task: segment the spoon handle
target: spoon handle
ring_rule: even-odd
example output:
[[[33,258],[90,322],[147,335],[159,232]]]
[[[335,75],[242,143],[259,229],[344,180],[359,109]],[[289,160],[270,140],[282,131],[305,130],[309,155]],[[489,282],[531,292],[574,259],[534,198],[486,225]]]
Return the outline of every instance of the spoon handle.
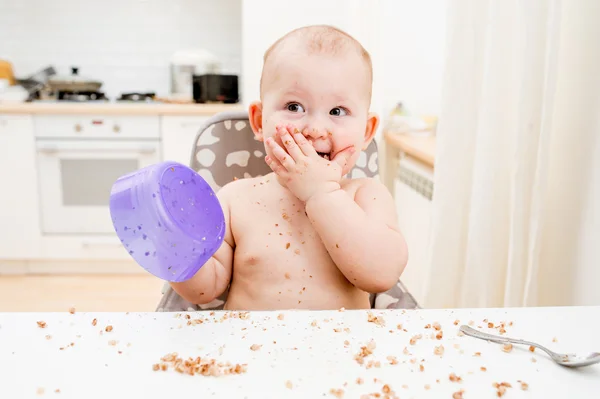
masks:
[[[499,336],[486,333],[476,330],[466,325],[461,325],[460,330],[465,334],[477,338],[498,343],[511,343],[525,345],[540,347],[538,345],[532,342],[526,341],[520,339],[516,339],[508,337]]]

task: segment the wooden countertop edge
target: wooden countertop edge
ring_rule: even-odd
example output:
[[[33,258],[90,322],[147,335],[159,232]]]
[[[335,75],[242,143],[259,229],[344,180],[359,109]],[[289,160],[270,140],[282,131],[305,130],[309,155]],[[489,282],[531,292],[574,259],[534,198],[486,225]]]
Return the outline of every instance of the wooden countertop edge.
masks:
[[[388,131],[384,131],[384,137],[386,144],[391,146],[396,149],[403,152],[412,157],[415,158],[433,168],[435,165],[435,146],[436,140],[435,136],[425,137],[408,136]]]
[[[108,115],[162,115],[185,116],[210,116],[225,111],[242,110],[246,108],[240,104],[199,104],[133,103],[103,103],[99,104],[81,103],[6,103],[0,102],[0,114],[24,114],[47,115],[97,115],[101,114]]]

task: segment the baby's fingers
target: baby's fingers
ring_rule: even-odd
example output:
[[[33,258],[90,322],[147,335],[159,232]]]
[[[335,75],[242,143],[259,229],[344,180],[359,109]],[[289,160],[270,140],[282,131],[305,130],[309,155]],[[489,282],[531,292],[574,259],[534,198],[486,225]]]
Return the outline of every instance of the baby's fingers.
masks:
[[[337,154],[333,160],[333,162],[337,163],[340,167],[344,168],[348,163],[355,151],[355,149],[353,146],[344,150]]]
[[[314,158],[318,157],[318,155],[313,146],[304,136],[301,132],[297,132],[295,133],[294,134],[294,138],[299,147],[303,153],[305,155],[309,157]]]

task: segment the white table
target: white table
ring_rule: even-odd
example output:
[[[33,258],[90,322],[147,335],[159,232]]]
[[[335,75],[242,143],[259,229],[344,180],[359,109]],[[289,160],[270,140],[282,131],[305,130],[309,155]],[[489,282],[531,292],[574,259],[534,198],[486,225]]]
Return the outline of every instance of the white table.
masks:
[[[185,398],[192,397],[255,398],[336,398],[332,390],[343,389],[343,398],[359,398],[364,394],[381,392],[385,383],[400,398],[452,398],[454,393],[464,389],[463,398],[497,398],[493,383],[509,382],[513,387],[506,389],[505,398],[598,398],[600,394],[600,365],[574,370],[555,365],[544,353],[517,346],[507,354],[500,345],[457,334],[460,323],[472,321],[484,331],[498,332],[497,328],[490,329],[484,319],[497,325],[502,321],[506,322],[507,335],[537,341],[558,351],[571,352],[600,351],[600,307],[565,308],[391,311],[374,311],[373,315],[383,318],[385,327],[368,321],[368,311],[307,312],[303,311],[247,313],[247,318],[222,318],[236,312],[218,312],[211,316],[208,312],[184,313],[8,313],[0,314],[0,398]],[[165,354],[176,352],[183,358],[205,356],[234,364],[247,364],[245,373],[215,377],[181,374],[170,368],[166,371],[154,371],[153,367]],[[372,338],[377,345],[361,366],[354,357]],[[425,326],[439,321],[443,335],[441,341],[430,337],[436,330]],[[186,316],[205,319],[204,323],[188,325]],[[435,355],[434,348],[441,345],[445,348],[443,356]],[[461,378],[460,382],[449,381],[451,372]],[[411,338],[419,334],[423,337],[411,345]],[[393,365],[387,356],[394,356],[399,362]],[[528,390],[522,390],[519,380],[528,384]],[[36,321],[45,321],[46,328],[39,328]],[[110,333],[104,331],[108,325],[114,327]],[[381,367],[369,367],[377,361]],[[357,385],[357,378],[365,381]]]

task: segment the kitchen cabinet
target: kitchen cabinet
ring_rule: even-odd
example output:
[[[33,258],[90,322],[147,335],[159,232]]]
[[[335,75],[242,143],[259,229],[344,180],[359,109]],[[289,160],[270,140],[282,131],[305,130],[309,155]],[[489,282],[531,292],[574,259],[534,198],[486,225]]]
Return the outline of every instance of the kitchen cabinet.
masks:
[[[193,148],[195,143],[196,136],[211,116],[164,116],[161,118],[162,152],[163,160],[174,161],[185,165],[189,165]]]
[[[29,115],[14,115],[0,114],[0,181],[2,185],[0,192],[0,259],[14,259],[34,257],[38,255],[41,236],[39,218],[39,203],[35,153],[33,118]]]
[[[408,156],[404,156],[399,160],[397,172],[394,182],[394,197],[398,214],[400,228],[406,240],[409,252],[409,260],[401,279],[415,297],[418,302],[422,303],[424,295],[424,282],[428,277],[428,257],[431,222],[433,181],[433,169]]]

